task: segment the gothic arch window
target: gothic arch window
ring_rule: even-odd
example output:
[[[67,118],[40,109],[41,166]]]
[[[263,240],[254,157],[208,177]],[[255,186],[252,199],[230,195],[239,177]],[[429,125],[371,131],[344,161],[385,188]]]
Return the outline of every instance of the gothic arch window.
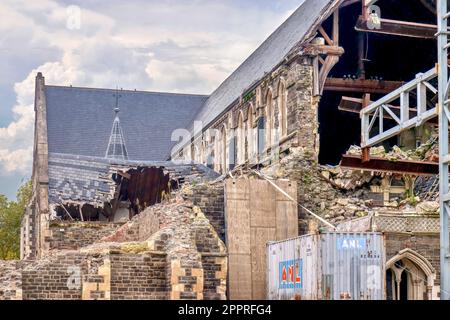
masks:
[[[192,154],[191,161],[194,162],[201,162],[201,153],[199,141],[198,140],[192,144]]]
[[[245,126],[243,112],[239,110],[238,121],[238,126],[236,131],[237,143],[237,164],[242,164],[245,160],[245,134],[246,136],[245,130]]]
[[[207,145],[205,136],[203,136],[201,145],[200,158],[200,163],[205,164],[206,161]]]
[[[281,137],[285,137],[287,134],[287,94],[285,82],[282,78],[280,81],[278,92],[278,106],[279,110],[278,114],[279,120],[279,129]]]
[[[247,143],[247,147],[246,160],[253,158],[256,142],[255,144],[256,138],[256,133],[254,129],[254,113],[255,113],[253,104],[251,102],[248,109],[247,124],[247,138],[246,136]]]
[[[387,262],[386,267],[386,296],[387,300],[431,300],[434,295],[433,291],[435,276],[435,270],[427,259],[418,253],[410,249],[406,249],[401,251],[394,257]]]
[[[273,131],[275,127],[274,114],[273,99],[272,90],[268,89],[266,96],[265,117],[265,130],[266,138],[265,136],[266,143],[266,147],[267,147],[271,146],[272,142]]]
[[[256,127],[257,133],[257,149],[258,157],[264,156],[263,155],[266,145],[266,138],[267,134],[266,133],[266,120],[265,116],[262,116],[258,118],[257,123],[257,129]]]
[[[221,173],[225,173],[226,172],[227,158],[227,129],[225,123],[222,127],[220,134],[220,169]]]
[[[211,130],[212,129],[208,130],[207,139],[207,145],[206,164],[208,168],[214,169],[215,167],[215,153],[217,149],[215,143],[215,136],[211,134]]]

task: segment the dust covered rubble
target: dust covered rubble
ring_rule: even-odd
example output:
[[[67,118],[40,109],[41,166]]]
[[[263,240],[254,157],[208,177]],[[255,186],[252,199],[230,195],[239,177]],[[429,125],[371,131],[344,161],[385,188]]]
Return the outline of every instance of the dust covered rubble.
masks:
[[[375,157],[386,159],[391,161],[402,160],[419,161],[423,161],[438,162],[439,158],[439,154],[438,137],[436,134],[433,134],[430,139],[426,142],[420,145],[418,148],[410,150],[404,150],[397,146],[393,146],[391,151],[387,152],[383,146],[374,147],[370,148],[370,156]],[[361,147],[352,145],[348,150],[346,154],[360,156],[362,155],[362,151]]]

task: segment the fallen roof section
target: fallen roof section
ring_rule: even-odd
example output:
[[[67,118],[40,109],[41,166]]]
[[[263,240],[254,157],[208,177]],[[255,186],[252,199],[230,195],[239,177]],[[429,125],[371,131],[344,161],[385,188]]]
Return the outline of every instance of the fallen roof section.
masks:
[[[95,207],[103,207],[105,203],[113,200],[119,184],[113,178],[113,176],[130,171],[129,175],[133,176],[139,168],[159,168],[163,168],[165,172],[169,172],[171,179],[183,181],[191,179],[196,179],[202,181],[211,180],[217,178],[218,174],[203,165],[197,164],[175,164],[169,161],[157,161],[149,162],[131,161],[62,154],[49,153],[49,203],[58,205],[64,202],[70,202],[74,203],[79,202],[89,204]],[[130,178],[132,185],[138,185],[145,184],[145,179],[143,182]]]

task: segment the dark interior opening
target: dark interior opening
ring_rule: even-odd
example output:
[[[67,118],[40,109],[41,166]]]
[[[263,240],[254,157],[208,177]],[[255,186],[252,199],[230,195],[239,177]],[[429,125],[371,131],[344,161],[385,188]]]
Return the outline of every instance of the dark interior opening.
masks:
[[[364,33],[354,30],[358,18],[361,14],[361,5],[359,2],[340,9],[340,44],[346,51],[336,66],[331,71],[328,77],[356,79],[362,74],[358,67],[360,44],[364,48],[363,55],[365,79],[400,81],[406,82],[414,79],[417,73],[424,72],[434,67],[437,57],[435,39],[423,39],[372,33]],[[359,114],[337,110],[342,96],[362,98],[364,93],[324,91],[319,106],[319,122],[320,144],[319,162],[323,164],[338,165],[342,156],[352,144],[360,145],[361,133],[361,126]],[[381,0],[376,3],[381,9],[381,17],[388,19],[432,24],[436,24],[436,16],[418,0],[405,0],[401,1]],[[395,136],[382,144],[388,149],[399,142]],[[324,29],[330,31],[332,26],[332,16],[324,24]],[[385,94],[371,94],[371,100],[375,101]]]
[[[398,300],[404,301],[408,300],[408,284],[409,286],[408,279],[408,274],[406,269],[401,275],[400,290],[400,299]]]

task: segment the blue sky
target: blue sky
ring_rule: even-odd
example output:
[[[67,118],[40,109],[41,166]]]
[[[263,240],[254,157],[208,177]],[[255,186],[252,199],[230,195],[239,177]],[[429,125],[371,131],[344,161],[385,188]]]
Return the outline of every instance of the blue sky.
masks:
[[[40,70],[46,78],[46,83],[51,84],[113,88],[117,86],[128,89],[209,94],[272,32],[301,4],[302,0],[122,0],[101,1],[1,0],[0,8],[0,193],[14,199],[17,188],[23,180],[31,175],[32,148],[34,117],[33,107],[35,74]]]

